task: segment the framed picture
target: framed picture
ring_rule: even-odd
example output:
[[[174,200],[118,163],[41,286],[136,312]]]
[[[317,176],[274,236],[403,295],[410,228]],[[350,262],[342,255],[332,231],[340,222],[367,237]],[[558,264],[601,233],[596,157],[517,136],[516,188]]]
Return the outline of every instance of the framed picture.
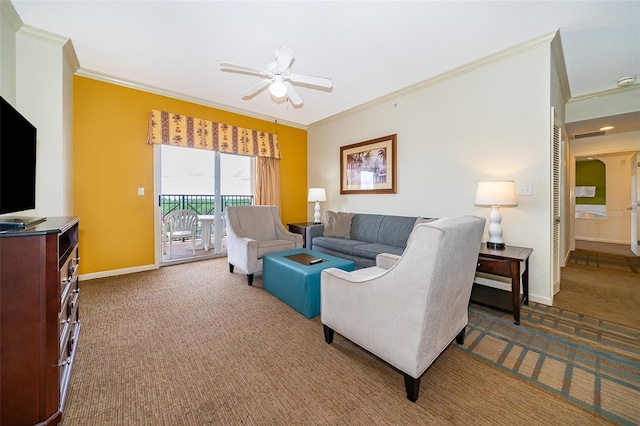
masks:
[[[396,145],[397,135],[393,134],[375,139],[340,147],[340,153],[341,167],[340,172],[341,181],[340,194],[396,194]]]

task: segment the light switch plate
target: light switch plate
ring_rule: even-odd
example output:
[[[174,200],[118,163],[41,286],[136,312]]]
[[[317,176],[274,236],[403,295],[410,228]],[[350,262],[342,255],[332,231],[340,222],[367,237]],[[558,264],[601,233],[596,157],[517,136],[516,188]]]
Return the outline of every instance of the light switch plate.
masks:
[[[518,185],[517,188],[517,195],[522,196],[532,196],[533,190],[533,189],[532,185]]]
[[[144,194],[144,188],[142,187],[140,188],[138,188],[138,194],[139,196],[143,196]]]

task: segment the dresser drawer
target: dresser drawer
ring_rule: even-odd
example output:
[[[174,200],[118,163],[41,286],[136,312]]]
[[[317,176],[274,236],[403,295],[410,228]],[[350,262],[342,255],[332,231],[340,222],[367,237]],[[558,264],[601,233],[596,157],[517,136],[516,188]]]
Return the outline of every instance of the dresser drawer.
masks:
[[[71,255],[67,259],[59,271],[60,277],[60,282],[61,290],[60,294],[61,300],[61,309],[64,309],[65,300],[74,284],[76,284],[78,275],[78,248],[76,244]]]
[[[479,256],[478,261],[477,268],[477,272],[487,273],[502,276],[511,277],[511,260],[506,260],[498,259],[481,256]]]
[[[78,291],[75,290],[70,292],[65,305],[60,312],[59,316],[60,332],[59,342],[60,348],[60,358],[62,362],[66,358],[65,353],[69,353],[69,347],[68,342],[72,335],[74,327],[78,321],[78,298],[79,296]]]

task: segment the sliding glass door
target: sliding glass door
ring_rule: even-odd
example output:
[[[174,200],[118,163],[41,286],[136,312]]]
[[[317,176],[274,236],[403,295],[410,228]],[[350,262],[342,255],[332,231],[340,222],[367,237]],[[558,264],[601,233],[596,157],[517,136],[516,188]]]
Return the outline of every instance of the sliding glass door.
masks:
[[[158,195],[159,219],[160,227],[164,228],[162,219],[168,212],[180,209],[194,210],[199,216],[197,235],[196,255],[194,257],[191,250],[172,250],[171,258],[160,250],[162,263],[166,264],[226,255],[226,241],[224,217],[224,211],[227,206],[253,204],[255,187],[255,158],[212,151],[163,145],[159,145],[156,155],[156,190]],[[162,229],[160,242],[167,238]],[[181,245],[182,241],[174,239],[173,244]]]

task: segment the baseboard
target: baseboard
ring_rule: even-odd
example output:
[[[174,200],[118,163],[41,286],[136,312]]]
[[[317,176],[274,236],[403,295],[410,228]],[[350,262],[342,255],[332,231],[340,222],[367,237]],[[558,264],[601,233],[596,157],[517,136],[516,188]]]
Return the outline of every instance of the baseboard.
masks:
[[[81,274],[79,277],[81,281],[94,279],[107,277],[112,276],[123,275],[132,273],[148,271],[158,269],[159,267],[155,265],[146,265],[142,266],[107,271],[103,271],[95,273],[85,274]]]
[[[599,238],[579,237],[581,238],[576,237],[575,239],[577,240],[594,242],[609,243],[615,244],[630,245],[630,240],[622,241],[624,240],[605,239]]]
[[[539,303],[544,305],[551,306],[553,305],[553,299],[545,296],[535,295],[530,294],[529,296],[529,300],[533,302]]]

